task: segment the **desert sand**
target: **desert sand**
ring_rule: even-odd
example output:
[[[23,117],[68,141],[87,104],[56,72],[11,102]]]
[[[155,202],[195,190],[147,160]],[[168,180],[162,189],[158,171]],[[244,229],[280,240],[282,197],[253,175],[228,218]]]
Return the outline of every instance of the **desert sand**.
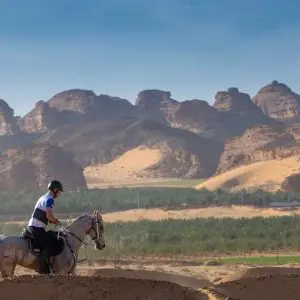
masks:
[[[207,188],[205,189],[214,190],[220,188],[232,191],[242,189],[246,189],[261,188],[270,191],[275,191],[279,189],[280,185],[284,178],[299,170],[299,156],[295,156],[280,160],[273,160],[258,162],[248,165],[239,167],[221,174],[213,177],[202,183],[196,186],[196,189]]]
[[[93,185],[93,183],[99,185],[106,185],[112,183],[132,183],[137,180],[146,180],[138,177],[140,174],[148,168],[156,164],[160,161],[162,157],[162,152],[158,149],[151,149],[144,147],[138,147],[124,153],[124,154],[119,157],[111,162],[106,164],[100,164],[87,167],[84,171],[84,175],[89,185]],[[101,178],[101,181],[98,179]]]

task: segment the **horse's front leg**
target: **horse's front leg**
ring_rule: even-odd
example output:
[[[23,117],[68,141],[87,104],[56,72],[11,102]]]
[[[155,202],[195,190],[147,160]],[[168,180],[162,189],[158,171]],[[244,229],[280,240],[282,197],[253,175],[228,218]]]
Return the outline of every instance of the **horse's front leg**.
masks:
[[[13,279],[14,273],[16,267],[16,263],[14,259],[10,257],[3,257],[0,262],[0,270],[3,279]]]

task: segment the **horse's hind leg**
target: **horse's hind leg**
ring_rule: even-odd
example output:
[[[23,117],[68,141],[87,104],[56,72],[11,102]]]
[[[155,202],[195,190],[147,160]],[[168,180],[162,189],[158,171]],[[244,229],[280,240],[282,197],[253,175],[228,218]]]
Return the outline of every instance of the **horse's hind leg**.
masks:
[[[0,262],[0,270],[3,279],[12,279],[13,277],[16,265],[15,261],[13,258],[7,257],[3,257]]]

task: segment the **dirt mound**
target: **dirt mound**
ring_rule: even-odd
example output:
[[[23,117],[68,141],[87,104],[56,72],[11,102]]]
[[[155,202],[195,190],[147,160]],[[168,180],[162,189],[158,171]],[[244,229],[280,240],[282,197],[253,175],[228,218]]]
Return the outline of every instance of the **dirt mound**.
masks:
[[[222,282],[226,282],[240,280],[248,278],[269,275],[283,275],[296,274],[300,274],[300,268],[282,267],[258,267],[256,268],[252,268],[237,272],[231,276],[228,277],[224,280],[223,278]]]
[[[154,280],[165,281],[173,283],[178,284],[185,287],[196,289],[213,285],[209,280],[205,279],[199,279],[188,276],[184,276],[182,275],[163,272],[153,271],[140,270],[122,269],[118,269],[109,268],[105,269],[82,269],[76,273],[79,275],[90,276],[94,277],[115,278],[120,278],[118,277],[127,278],[131,278],[149,280]]]
[[[19,300],[21,295],[22,300],[38,300],[42,299],[47,300],[64,300],[68,299],[77,300],[95,300],[99,299],[128,300],[136,299],[145,300],[189,300],[205,300],[206,296],[202,295],[198,292],[176,284],[162,281],[125,278],[79,277],[66,277],[56,276],[52,278],[37,276],[23,276],[11,281],[4,281],[0,283],[1,299]]]
[[[237,168],[215,176],[209,179],[195,188],[199,189],[204,188],[211,190],[214,190],[219,188],[231,191],[242,189],[258,189],[260,188],[269,191],[275,191],[281,188],[281,184],[286,177],[297,170],[298,159],[297,155],[292,157],[280,160],[272,160],[253,163],[249,165],[243,166]]]
[[[300,287],[299,289],[300,274],[284,274],[280,275],[267,275],[248,278],[233,281],[224,283],[217,285],[217,287],[224,291],[234,299],[245,300],[261,299],[266,300],[280,300],[285,299],[292,300],[296,300],[300,299]]]

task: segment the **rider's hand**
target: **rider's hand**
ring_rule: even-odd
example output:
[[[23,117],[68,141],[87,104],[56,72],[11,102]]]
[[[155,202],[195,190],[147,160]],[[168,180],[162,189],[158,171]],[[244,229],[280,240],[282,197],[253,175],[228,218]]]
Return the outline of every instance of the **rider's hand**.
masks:
[[[62,225],[62,223],[57,219],[56,218],[56,223],[54,223],[58,226]]]

